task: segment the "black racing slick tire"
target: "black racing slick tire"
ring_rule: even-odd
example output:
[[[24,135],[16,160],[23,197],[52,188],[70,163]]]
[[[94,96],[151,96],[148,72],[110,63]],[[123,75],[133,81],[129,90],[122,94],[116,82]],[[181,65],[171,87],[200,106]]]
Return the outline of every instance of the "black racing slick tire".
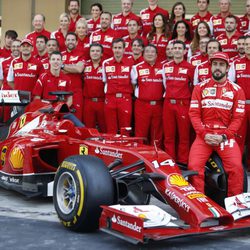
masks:
[[[55,176],[54,185],[53,198],[55,209],[60,220],[65,227],[75,231],[90,232],[98,228],[100,215],[102,210],[99,206],[104,205],[112,205],[114,201],[114,188],[113,181],[108,169],[100,158],[92,156],[75,155],[77,156],[71,156],[65,159],[60,166]]]
[[[209,160],[207,161],[205,169],[205,194],[215,201],[215,202],[224,207],[224,200],[227,196],[228,188],[227,175],[224,169],[222,161],[218,154],[214,152],[211,156]],[[244,175],[243,192],[247,192],[248,187],[247,180],[247,174],[245,168],[242,166],[244,173]]]

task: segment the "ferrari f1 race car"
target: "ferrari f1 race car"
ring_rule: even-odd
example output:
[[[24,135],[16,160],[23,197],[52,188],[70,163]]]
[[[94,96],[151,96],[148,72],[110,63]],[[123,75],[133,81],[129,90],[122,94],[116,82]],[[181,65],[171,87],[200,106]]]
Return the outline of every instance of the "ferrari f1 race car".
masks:
[[[68,92],[60,92],[50,93],[57,96],[57,100],[51,102],[36,100],[30,103],[30,97],[28,93],[19,91],[0,91],[2,111],[9,105],[14,106],[16,111],[7,123],[3,123],[0,129],[1,143],[0,185],[5,188],[15,190],[29,197],[38,196],[53,196],[54,206],[60,220],[65,227],[75,231],[89,232],[98,229],[133,243],[146,243],[151,240],[155,241],[191,235],[222,232],[246,228],[250,228],[250,194],[246,193],[232,197],[226,198],[227,190],[227,180],[220,157],[213,154],[206,164],[206,194],[199,192],[187,181],[188,176],[196,174],[175,163],[168,154],[154,146],[147,145],[144,138],[129,137],[129,128],[123,128],[120,135],[102,134],[95,129],[86,128],[71,112],[64,99]],[[150,203],[151,196],[168,205],[169,209],[163,209]],[[247,177],[245,173],[244,191],[247,191]]]

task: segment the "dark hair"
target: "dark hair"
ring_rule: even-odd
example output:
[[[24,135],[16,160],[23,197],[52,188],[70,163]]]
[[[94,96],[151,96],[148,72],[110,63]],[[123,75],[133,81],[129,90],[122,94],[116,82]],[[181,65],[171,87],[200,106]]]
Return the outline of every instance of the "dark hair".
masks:
[[[229,18],[233,18],[237,24],[237,20],[236,16],[232,15],[228,15],[225,19],[225,20]]]
[[[186,9],[185,5],[181,2],[176,2],[173,6],[171,12],[171,16],[169,22],[169,23],[171,30],[173,29],[174,25],[175,17],[174,10],[176,6],[181,5],[183,8],[184,12],[182,16],[183,19],[185,19]]]
[[[65,39],[70,35],[76,36],[75,37],[77,41],[77,36],[75,32],[68,32],[65,37]]]
[[[147,47],[151,47],[155,49],[157,55],[158,53],[157,47],[153,44],[147,44],[149,45],[145,46],[144,50],[143,54],[144,53]]]
[[[126,46],[125,41],[121,38],[117,38],[113,40],[112,43],[112,48],[116,42],[117,43],[122,42],[123,46],[124,49]]]
[[[9,37],[13,40],[15,40],[18,36],[17,32],[14,30],[7,30],[5,33],[5,38],[8,37]]]
[[[68,0],[68,4],[69,6],[71,2],[77,2],[80,7],[80,3],[79,0]]]
[[[93,47],[100,47],[101,49],[102,54],[103,52],[103,46],[101,44],[97,43],[93,43],[91,44],[90,45],[90,49]]]
[[[169,30],[168,23],[166,18],[163,14],[159,13],[158,13],[154,16],[153,20],[151,30],[148,35],[148,40],[151,41],[156,32],[156,28],[154,24],[155,19],[157,16],[161,16],[161,17],[163,21],[163,22],[162,32],[167,39],[169,36]]]
[[[190,28],[188,24],[183,20],[181,20],[177,22],[176,23],[174,26],[174,28],[172,34],[172,39],[174,39],[178,38],[177,30],[177,26],[182,23],[183,24],[185,25],[186,29],[185,36],[186,40],[191,41],[192,39]]]
[[[138,42],[141,47],[144,48],[145,45],[144,44],[143,40],[140,38],[136,38],[132,40],[131,45],[132,47],[134,43],[137,42]]]
[[[207,0],[207,4],[210,4],[210,0]],[[197,0],[197,4],[198,2],[200,0]]]
[[[216,42],[218,45],[220,53],[221,51],[222,53],[222,48],[220,42],[214,38],[211,38],[208,42],[206,46],[206,54],[208,50],[208,47],[209,43],[214,42]]]
[[[186,45],[183,41],[179,40],[175,40],[173,43],[173,45],[177,44],[181,44],[182,45],[184,50],[186,49]]]
[[[107,11],[103,11],[101,14],[101,15],[104,14],[108,14],[110,17],[112,21],[112,14],[111,13]]]
[[[46,44],[48,40],[48,38],[47,37],[43,35],[39,35],[38,37],[37,35],[36,42],[38,38],[39,39],[43,39],[45,43]]]
[[[98,3],[95,3],[91,5],[90,9],[92,9],[92,7],[96,7],[94,6],[98,7],[101,12],[103,11],[103,7],[102,4]]]
[[[59,47],[59,43],[57,39],[53,38],[51,38],[47,40],[46,44],[50,41],[55,41],[57,45],[57,47]]]
[[[62,59],[62,55],[60,51],[53,51],[50,56],[50,59],[52,55],[60,55]]]
[[[209,25],[208,26],[207,22],[203,21],[200,21],[197,26],[197,28],[196,28],[194,33],[194,37],[192,41],[191,46],[192,53],[194,53],[199,47],[200,36],[198,32],[198,27],[200,24],[204,24],[207,29],[207,31],[208,31],[206,36],[210,38],[211,37],[211,33]]]

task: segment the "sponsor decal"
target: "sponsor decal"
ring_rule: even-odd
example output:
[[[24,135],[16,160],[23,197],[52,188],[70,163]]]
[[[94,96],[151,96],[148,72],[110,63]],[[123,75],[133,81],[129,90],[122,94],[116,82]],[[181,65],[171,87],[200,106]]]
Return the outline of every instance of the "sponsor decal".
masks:
[[[179,207],[184,209],[187,213],[188,211],[189,213],[190,207],[184,200],[177,196],[174,192],[169,190],[170,189],[166,189],[165,192],[165,194],[171,199],[169,200],[173,200]]]
[[[113,22],[115,24],[121,24],[121,20],[122,22],[121,18],[117,19],[114,19]]]
[[[107,36],[105,36],[104,41],[105,42],[112,43],[113,39],[113,37]]]
[[[207,68],[203,68],[205,69],[199,69],[199,74],[202,75],[208,75],[209,73],[209,69]]]
[[[22,150],[18,147],[16,147],[12,149],[10,153],[10,157],[9,161],[10,161],[12,167],[16,170],[21,170],[23,168],[24,162],[24,156]]]
[[[78,60],[78,56],[70,56],[69,61],[74,61]]]
[[[192,60],[192,65],[195,66],[196,66],[201,63],[201,60],[194,60],[193,62]]]
[[[65,87],[66,85],[66,81],[59,80],[58,86],[61,87]]]
[[[200,21],[200,19],[195,19],[197,20],[192,21],[192,25],[195,26],[197,26]]]
[[[99,67],[97,70],[97,74],[103,73],[102,72],[102,67]]]
[[[79,150],[79,154],[82,155],[88,155],[88,147],[83,145],[80,145]]]
[[[100,41],[101,39],[101,35],[96,35],[98,36],[93,36],[93,42]]]
[[[130,67],[126,66],[122,66],[121,68],[121,72],[129,72],[130,71]]]
[[[13,67],[14,70],[21,69],[23,68],[23,63],[15,63]]]
[[[98,148],[98,146],[95,150],[95,153],[98,154],[106,156],[108,156],[116,158],[122,158],[123,156],[124,155],[117,150],[116,151],[112,151],[108,149]]]
[[[37,65],[32,64],[28,64],[28,68],[27,66],[28,70],[37,70]]]
[[[195,194],[191,194],[187,196],[188,198],[192,200],[193,199],[201,198],[205,198],[206,196],[204,194],[200,193],[193,193]]]
[[[221,231],[225,229],[227,227],[225,226],[218,226],[209,228],[211,230],[217,231]]]
[[[7,146],[3,146],[1,152],[1,165],[3,166],[5,163],[6,159],[6,155],[8,147]]]
[[[150,74],[149,69],[141,69],[140,71],[139,69],[139,74],[140,76],[149,75]]]
[[[62,168],[65,168],[69,170],[75,171],[76,167],[76,164],[66,161],[63,161],[61,165]]]
[[[148,14],[142,14],[141,19],[146,20],[148,20],[150,17],[150,15]]]
[[[5,176],[1,176],[1,180],[6,182],[18,184],[20,183],[20,179],[19,179],[12,177]]]
[[[223,93],[222,97],[227,97],[225,98],[233,99],[234,97],[234,95],[232,91],[228,91],[228,92]]]
[[[91,72],[92,70],[92,66],[87,66],[84,70],[85,73]]]
[[[189,186],[190,184],[186,181],[182,175],[178,174],[170,174],[168,177],[168,184],[171,186],[175,186],[180,187]]]
[[[173,73],[173,69],[175,68],[172,67],[166,67],[165,69],[165,73]]]
[[[183,68],[179,68],[178,73],[179,74],[187,74],[188,69]]]
[[[227,39],[226,39],[219,40],[220,44],[223,45],[227,45],[228,41],[227,43]]]
[[[154,69],[156,76],[158,74],[162,75],[162,70],[158,68],[156,68]]]
[[[212,96],[216,96],[216,88],[205,88],[202,93],[202,97]]]
[[[119,226],[125,227],[133,231],[138,232],[140,233],[142,229],[142,227],[138,226],[137,226],[136,222],[132,223],[129,222],[125,220],[121,219],[121,217],[119,216],[115,217],[117,216],[113,215],[111,221],[116,224],[121,225]]]
[[[105,69],[107,73],[111,73],[115,72],[115,66],[106,66]]]
[[[245,70],[246,68],[246,64],[245,63],[243,64],[236,64],[235,67],[236,65],[235,69],[238,70]]]
[[[202,100],[202,108],[217,108],[227,110],[231,110],[233,105],[233,102],[229,101],[227,101],[219,99],[204,99],[206,100]]]
[[[222,24],[222,20],[220,19],[216,20],[213,20],[213,25],[221,25]]]

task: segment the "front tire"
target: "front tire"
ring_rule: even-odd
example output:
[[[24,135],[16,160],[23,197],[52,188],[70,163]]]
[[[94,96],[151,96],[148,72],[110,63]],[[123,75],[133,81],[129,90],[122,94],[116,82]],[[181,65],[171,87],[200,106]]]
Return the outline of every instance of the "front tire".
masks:
[[[71,230],[89,232],[98,228],[101,211],[100,205],[111,205],[114,201],[114,188],[113,181],[108,169],[103,162],[103,161],[96,157],[90,156],[77,155],[75,156],[71,156],[65,159],[60,166],[55,176],[54,185],[53,197],[55,209],[63,225]]]

